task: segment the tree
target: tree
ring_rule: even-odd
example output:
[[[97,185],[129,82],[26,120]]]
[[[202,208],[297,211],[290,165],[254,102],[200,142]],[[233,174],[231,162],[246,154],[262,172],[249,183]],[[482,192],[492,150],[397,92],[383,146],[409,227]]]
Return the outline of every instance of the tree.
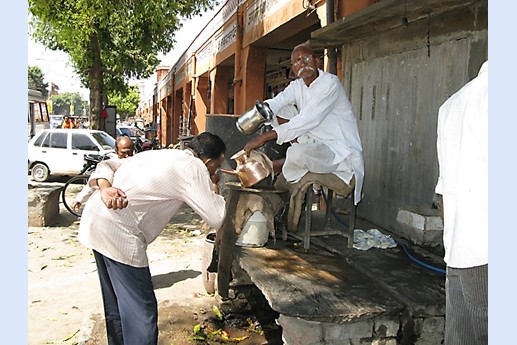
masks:
[[[148,78],[154,71],[159,62],[157,52],[167,53],[174,47],[174,34],[180,27],[180,17],[189,18],[213,7],[217,0],[145,0],[106,1],[96,0],[67,0],[63,1],[29,0],[30,24],[32,38],[53,50],[61,50],[69,54],[75,72],[79,75],[84,86],[90,89],[90,106],[91,122],[94,128],[100,128],[100,116],[103,104],[108,104],[107,95],[113,92],[126,92],[128,79]]]
[[[80,116],[84,113],[87,106],[87,102],[82,99],[79,93],[75,92],[71,93],[70,92],[66,92],[58,95],[52,95],[51,98],[53,106],[53,110],[55,114]],[[71,106],[71,105],[73,105],[73,110]]]
[[[28,69],[28,87],[32,89],[34,89],[40,91],[45,98],[47,97],[48,93],[48,83],[44,83],[44,79],[43,74],[41,70],[38,66],[29,66]]]
[[[110,101],[110,105],[116,106],[117,112],[121,119],[121,120],[125,120],[129,117],[134,116],[137,108],[140,101],[140,97],[137,86],[131,86],[126,94],[120,92],[116,92],[110,93],[109,97]]]

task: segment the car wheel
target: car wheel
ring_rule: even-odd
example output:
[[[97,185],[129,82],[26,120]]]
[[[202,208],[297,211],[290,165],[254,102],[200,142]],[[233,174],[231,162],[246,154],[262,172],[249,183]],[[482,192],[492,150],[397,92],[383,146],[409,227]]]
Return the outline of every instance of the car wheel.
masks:
[[[43,164],[39,163],[35,165],[34,165],[32,169],[32,177],[35,181],[39,182],[43,182],[47,180],[49,175],[49,171],[47,167]]]

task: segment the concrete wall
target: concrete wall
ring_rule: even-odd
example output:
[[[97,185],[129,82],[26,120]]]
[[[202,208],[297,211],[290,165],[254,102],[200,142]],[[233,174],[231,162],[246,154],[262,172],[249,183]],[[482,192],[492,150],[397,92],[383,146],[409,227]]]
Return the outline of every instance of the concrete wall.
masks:
[[[397,231],[396,217],[398,209],[414,205],[432,205],[438,173],[438,166],[436,154],[436,127],[439,106],[450,96],[476,75],[483,61],[487,60],[488,52],[487,8],[460,10],[412,22],[406,27],[400,27],[352,42],[342,47],[344,85],[349,95],[357,118],[364,151],[365,167],[364,197],[358,208],[358,216],[363,217],[384,228]]]

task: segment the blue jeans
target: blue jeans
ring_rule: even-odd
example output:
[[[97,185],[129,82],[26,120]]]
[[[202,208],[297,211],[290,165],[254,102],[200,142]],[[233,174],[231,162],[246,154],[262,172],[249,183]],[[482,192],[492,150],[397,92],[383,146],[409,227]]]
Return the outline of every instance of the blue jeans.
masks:
[[[151,279],[151,275],[148,267],[134,267],[117,262],[106,257],[93,250],[98,270],[103,298],[108,340],[108,345],[156,345],[158,337],[157,318],[157,303]]]
[[[488,344],[488,264],[470,268],[457,268],[447,267],[446,288],[446,315],[445,338],[445,345],[458,345],[463,344],[467,345]]]

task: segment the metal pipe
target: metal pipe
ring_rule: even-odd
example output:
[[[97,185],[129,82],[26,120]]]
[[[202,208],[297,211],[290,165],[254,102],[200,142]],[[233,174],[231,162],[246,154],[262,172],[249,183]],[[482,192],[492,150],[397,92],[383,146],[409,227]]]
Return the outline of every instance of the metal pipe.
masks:
[[[235,53],[234,60],[234,77],[233,81],[234,101],[233,113],[240,114],[244,103],[244,98],[242,90],[242,61],[241,63],[242,56],[241,52],[242,50],[243,28],[243,17],[241,8],[240,7],[237,9],[236,30]]]
[[[337,75],[337,54],[335,49],[333,48],[327,48],[328,68],[328,72]],[[334,0],[326,0],[326,14],[327,24],[325,25],[328,25],[333,22],[334,22]]]

